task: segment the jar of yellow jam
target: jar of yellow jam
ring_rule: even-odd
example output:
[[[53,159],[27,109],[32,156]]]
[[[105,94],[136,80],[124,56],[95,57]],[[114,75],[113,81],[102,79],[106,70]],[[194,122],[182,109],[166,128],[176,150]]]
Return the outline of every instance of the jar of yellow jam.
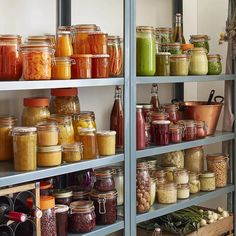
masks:
[[[71,32],[69,31],[59,31],[57,32],[56,47],[56,51],[55,53],[57,57],[70,57],[73,53],[72,43],[71,38]]]
[[[97,132],[97,139],[99,154],[100,155],[102,156],[115,155],[115,145],[116,135],[116,131],[101,131]]]
[[[77,162],[81,160],[83,156],[83,148],[82,143],[78,142],[80,143],[68,144],[66,144],[62,146],[62,159],[63,161],[68,163]]]
[[[71,79],[71,66],[72,60],[68,57],[56,57],[55,60],[54,65],[52,67],[52,79],[59,80],[67,80]]]

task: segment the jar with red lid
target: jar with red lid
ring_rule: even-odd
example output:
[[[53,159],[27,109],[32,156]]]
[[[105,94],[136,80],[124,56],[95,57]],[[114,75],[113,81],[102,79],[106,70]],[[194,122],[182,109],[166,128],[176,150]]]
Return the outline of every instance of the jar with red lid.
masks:
[[[96,180],[94,184],[94,189],[98,191],[103,192],[111,191],[115,189],[115,184],[113,176],[113,173],[111,169],[105,168],[100,168],[95,171]]]
[[[145,122],[151,124],[151,117],[153,110],[153,105],[151,104],[143,104],[143,108],[142,111],[144,116]]]
[[[27,126],[35,126],[39,123],[43,121],[48,118],[49,118],[50,114],[48,107],[49,103],[49,102],[48,98],[44,97],[33,97],[31,98],[24,98],[24,107],[22,115],[22,125]]]
[[[183,135],[183,140],[185,141],[189,141],[196,140],[197,136],[197,129],[196,122],[193,120],[181,120],[177,122],[180,125],[182,125],[184,130]]]
[[[156,138],[156,145],[161,146],[170,144],[169,143],[169,131],[170,121],[168,120],[156,120],[158,121],[153,121],[152,124],[154,126],[154,130]]]
[[[197,131],[197,137],[198,139],[205,138],[207,135],[207,125],[205,121],[196,121]]]
[[[103,32],[97,31],[93,32],[91,32],[88,37],[89,37],[89,41],[90,49],[91,54],[107,54],[108,52],[108,34]]]
[[[84,79],[91,78],[92,76],[92,59],[93,55],[91,54],[75,54],[71,56],[71,59],[75,60],[71,67],[71,78],[74,79]]]
[[[0,59],[1,57],[0,64],[0,81],[6,80],[10,81],[11,80],[15,80],[15,81],[19,80],[22,74],[22,57],[20,52],[19,51],[19,46],[21,43],[21,36],[17,35],[0,35]]]
[[[110,56],[107,54],[95,54],[97,55],[93,55],[92,60],[92,78],[108,78],[109,76],[109,60]]]
[[[178,118],[178,106],[175,104],[166,104],[162,106],[164,108],[165,112],[169,113],[168,114],[168,119],[173,123],[177,122]]]
[[[183,127],[179,125],[171,125],[170,128],[170,142],[173,143],[180,143],[182,142],[183,132]]]
[[[141,105],[136,105],[136,146],[137,150],[140,150],[145,149],[146,145],[145,125],[145,122],[144,117],[142,111],[143,106]]]
[[[56,204],[60,204],[69,206],[72,200],[72,192],[71,190],[63,189],[54,189],[52,192],[52,194],[55,198],[55,202]]]

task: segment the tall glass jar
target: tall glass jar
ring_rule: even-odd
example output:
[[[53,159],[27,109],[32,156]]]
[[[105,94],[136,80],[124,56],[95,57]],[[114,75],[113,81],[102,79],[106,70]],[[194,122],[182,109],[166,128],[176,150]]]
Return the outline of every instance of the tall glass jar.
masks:
[[[207,52],[205,48],[193,48],[191,51],[191,57],[190,62],[189,73],[192,75],[206,75],[208,72],[208,65]]]
[[[145,149],[146,145],[145,130],[145,122],[144,117],[142,111],[143,106],[139,105],[136,105],[136,146],[137,150],[140,150]]]
[[[221,74],[222,70],[221,56],[218,54],[214,54],[212,55],[207,55],[208,61],[208,75],[217,75]]]
[[[0,81],[7,80],[19,80],[22,74],[22,57],[20,52],[19,51],[19,46],[21,43],[21,36],[17,35],[0,35],[0,59],[1,57],[0,64]]]
[[[144,26],[140,26],[136,28],[136,52],[137,50],[136,60],[137,66],[136,64],[137,71],[137,75],[140,76],[152,76],[155,74],[156,70],[156,49],[155,44],[154,31],[153,27]]]
[[[73,51],[71,39],[71,32],[69,31],[58,31],[57,34],[56,45],[56,49],[55,53],[56,57],[70,57],[73,53]]]
[[[204,48],[208,51],[206,52],[209,52],[209,41],[210,39],[208,35],[191,35],[190,37],[190,41],[189,39],[190,43],[192,43],[193,44],[195,48],[200,48],[198,47]]]
[[[169,76],[170,74],[170,55],[172,55],[168,52],[161,52],[156,54],[156,71],[155,75],[160,76]]]
[[[115,183],[115,187],[117,191],[118,196],[117,197],[117,204],[118,206],[123,205],[124,201],[124,175],[123,168],[121,167],[116,167],[114,168],[113,166],[112,170],[113,168],[113,176]]]

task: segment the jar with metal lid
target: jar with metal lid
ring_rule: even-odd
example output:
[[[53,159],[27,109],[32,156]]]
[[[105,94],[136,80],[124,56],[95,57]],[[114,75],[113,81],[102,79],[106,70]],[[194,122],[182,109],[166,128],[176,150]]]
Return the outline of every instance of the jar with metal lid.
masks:
[[[170,55],[178,55],[182,54],[182,50],[181,43],[175,42],[173,43],[165,43],[161,44],[161,52],[168,52],[172,54]]]
[[[179,125],[171,125],[170,128],[170,135],[169,139],[170,137],[170,142],[174,144],[176,143],[180,143],[182,142],[183,132],[183,127]]]
[[[169,76],[170,74],[170,55],[172,55],[168,52],[161,52],[156,54],[156,71],[155,75],[160,76]]]
[[[190,188],[189,184],[181,184],[177,186],[177,199],[185,199],[189,198],[190,194]]]
[[[115,167],[112,167],[113,172],[113,176],[115,184],[115,188],[117,191],[118,196],[117,197],[117,204],[118,206],[123,205],[124,201],[124,172],[122,167],[118,167],[119,166]]]
[[[158,121],[153,121],[152,124],[154,127],[154,132],[156,136],[156,145],[162,146],[170,144],[169,143],[169,131],[170,121],[168,120],[156,120]]]
[[[228,156],[223,153],[217,153],[213,154],[209,154],[206,156],[207,162],[207,170],[210,171],[214,172],[215,174],[216,187],[225,187],[227,184],[227,174]]]
[[[138,76],[152,76],[155,74],[156,70],[156,48],[154,34],[154,29],[153,27],[145,26],[139,26],[137,27],[136,28],[136,55],[136,71]]]
[[[52,60],[54,52],[50,45],[48,43],[40,42],[29,42],[21,45],[21,49],[23,57],[23,76],[24,80],[50,80],[51,78],[51,72]]]
[[[15,170],[20,171],[31,171],[36,170],[36,164],[37,160],[36,156],[37,140],[36,128],[34,127],[14,127],[12,131],[13,137],[13,141],[14,161],[14,166]]]
[[[52,114],[72,115],[80,112],[80,104],[78,94],[78,89],[76,88],[61,88],[59,89],[51,89],[51,97],[49,109]]]
[[[206,75],[208,72],[208,65],[207,52],[205,48],[200,48],[196,47],[191,50],[191,57],[190,62],[189,73],[192,75]]]
[[[115,223],[117,219],[117,191],[113,190],[115,191],[104,192],[92,191],[91,194],[91,199],[94,203],[96,216],[96,224],[99,225],[106,225]]]
[[[173,151],[175,152],[171,152],[163,154],[161,160],[162,165],[167,165],[172,164],[176,166],[178,168],[184,168],[184,152],[182,151]]]
[[[189,39],[190,43],[192,43],[193,44],[195,48],[200,48],[198,47],[204,48],[208,51],[206,52],[209,52],[209,41],[210,39],[208,35],[190,35],[190,41]]]
[[[27,126],[35,126],[40,122],[44,121],[46,119],[50,116],[50,113],[48,108],[49,102],[48,98],[44,97],[34,97],[30,98],[24,98],[24,107],[22,115],[22,125]]]
[[[157,185],[157,199],[158,203],[163,204],[169,204],[176,203],[177,201],[177,185],[172,182],[168,182],[170,183],[166,183]]]
[[[151,198],[150,202],[151,207],[153,204],[154,204],[156,196],[156,179],[155,178],[151,178],[151,182],[150,187],[151,185],[150,190],[150,200]]]
[[[83,148],[82,143],[78,142],[80,143],[66,144],[62,145],[62,159],[64,162],[71,163],[81,161],[79,160],[83,159]]]
[[[95,174],[96,180],[93,187],[96,190],[101,192],[105,192],[115,190],[115,182],[113,176],[113,171],[111,169],[105,168],[102,168],[95,170]]]
[[[169,182],[173,182],[174,180],[173,174],[174,170],[178,169],[177,168],[176,166],[172,164],[167,164],[169,165],[164,165],[160,166],[166,171],[166,181]]]
[[[202,146],[198,146],[200,147],[196,147],[188,149],[185,150],[184,165],[187,170],[194,172],[201,173],[204,169],[204,151]]]
[[[93,31],[95,32],[91,32],[88,36],[89,43],[90,47],[90,50],[91,54],[95,55],[98,54],[107,54],[108,52],[108,34],[100,31]]]
[[[193,120],[181,120],[177,122],[177,124],[182,125],[184,129],[183,138],[184,141],[191,141],[196,140],[197,136],[197,129],[196,122]]]
[[[207,55],[208,61],[208,75],[217,75],[221,74],[222,70],[222,66],[221,57],[219,54],[214,54],[210,55]]]
[[[93,203],[94,202],[81,200],[82,201],[76,201],[71,203],[70,206],[69,222],[69,226],[68,228],[70,233],[86,233],[91,231],[95,228],[96,224],[96,217]]]
[[[11,116],[0,116],[0,161],[5,161],[14,159],[13,158],[13,140],[11,132],[15,125],[16,121],[15,117]]]
[[[55,57],[54,62],[54,64],[52,66],[52,79],[59,80],[67,80],[71,79],[71,64],[74,63],[69,57]]]
[[[139,163],[137,163],[136,180],[136,207],[137,213],[144,213],[149,211],[151,206],[151,191],[150,193],[151,187],[151,179],[149,173],[147,164],[143,162]]]
[[[13,80],[15,81],[19,80],[22,74],[22,56],[20,52],[19,51],[19,47],[21,43],[21,36],[17,35],[0,35],[0,59],[1,57],[0,64],[0,81],[8,80],[7,81]]]
[[[173,171],[174,182],[177,184],[187,184],[189,181],[189,175],[188,170],[179,168],[177,168],[177,169]]]
[[[67,236],[68,234],[68,217],[69,207],[66,205],[61,205],[57,204],[56,206],[55,204],[56,220],[57,232],[57,236]]]
[[[83,160],[94,159],[96,159],[98,156],[98,149],[96,132],[95,128],[81,128],[80,131],[79,135],[79,139],[83,146]]]
[[[116,77],[121,75],[123,67],[123,56],[122,43],[122,39],[118,36],[108,36],[108,53],[110,56],[110,76],[114,76]]]
[[[40,181],[40,196],[46,195],[47,196],[51,195],[52,185],[52,183],[48,181]]]
[[[72,201],[72,191],[65,189],[54,189],[52,192],[52,196],[56,197],[55,198],[55,202],[56,204],[60,204],[70,206],[70,204]]]
[[[204,172],[200,174],[200,186],[201,191],[214,191],[216,189],[215,174],[214,172]]]
[[[37,165],[41,167],[46,167],[57,166],[61,164],[62,163],[61,146],[59,145],[55,145],[57,146],[49,146],[43,147],[38,146],[37,151]]]
[[[175,76],[187,76],[189,73],[189,57],[185,54],[181,54],[179,55],[174,55],[170,56],[170,75]]]
[[[64,31],[59,31],[57,32],[56,45],[55,49],[56,47],[55,53],[56,57],[70,57],[73,53],[73,51],[71,39],[71,33],[72,32],[63,30]]]
[[[196,121],[197,131],[197,137],[198,139],[205,138],[207,135],[207,127],[208,129],[206,122],[204,121]]]
[[[102,156],[106,156],[115,155],[115,147],[116,135],[116,131],[98,131],[97,134],[97,140],[99,155]]]
[[[110,55],[108,54],[95,54],[97,55],[93,55],[92,60],[92,78],[107,78],[109,77],[110,65]]]
[[[200,185],[199,174],[196,172],[190,172],[189,175],[190,192],[192,194],[200,192]]]
[[[166,112],[168,113],[168,119],[173,123],[177,122],[179,120],[178,113],[179,108],[178,105],[174,104],[166,104],[162,105],[162,107],[165,111]]]

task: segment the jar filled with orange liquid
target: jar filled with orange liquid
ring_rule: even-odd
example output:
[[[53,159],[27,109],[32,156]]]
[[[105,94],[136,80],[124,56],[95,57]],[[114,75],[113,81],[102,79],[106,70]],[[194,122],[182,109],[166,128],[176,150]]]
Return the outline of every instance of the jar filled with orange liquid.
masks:
[[[55,61],[52,67],[52,79],[62,80],[66,80],[71,79],[71,64],[74,62],[68,57],[55,57]]]
[[[69,31],[59,31],[57,32],[56,47],[56,54],[55,52],[56,57],[68,57],[72,55],[73,53],[73,51],[71,39],[71,32]]]

